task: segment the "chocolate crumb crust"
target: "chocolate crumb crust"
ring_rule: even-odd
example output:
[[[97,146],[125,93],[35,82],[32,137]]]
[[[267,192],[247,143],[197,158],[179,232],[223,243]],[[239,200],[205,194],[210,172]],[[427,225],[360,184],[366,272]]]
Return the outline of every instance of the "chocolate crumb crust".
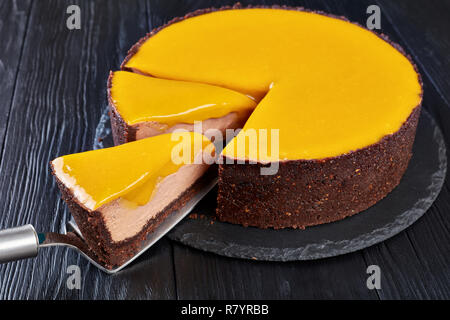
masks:
[[[139,252],[146,240],[148,235],[152,232],[172,213],[180,209],[188,202],[208,183],[217,175],[217,166],[213,166],[189,188],[179,197],[173,201],[153,218],[149,220],[139,233],[134,236],[118,242],[114,242],[104,220],[103,215],[101,211],[89,211],[82,205],[74,195],[58,178],[54,171],[53,167],[50,165],[53,175],[62,194],[62,198],[66,203],[82,234],[84,239],[91,250],[91,257],[106,268],[111,269],[121,265]]]
[[[412,148],[421,108],[418,105],[398,131],[385,137],[378,142],[368,147],[336,157],[318,160],[291,160],[279,162],[279,169],[276,175],[260,175],[261,164],[219,164],[218,196],[216,212],[219,220],[249,226],[278,229],[287,227],[304,229],[306,227],[336,221],[363,211],[382,199],[398,185],[407,167],[412,154]]]

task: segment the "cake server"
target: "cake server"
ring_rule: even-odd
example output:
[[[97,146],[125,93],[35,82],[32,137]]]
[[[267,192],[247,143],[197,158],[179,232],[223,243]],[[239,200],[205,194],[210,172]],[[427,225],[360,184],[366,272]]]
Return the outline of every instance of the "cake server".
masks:
[[[55,233],[51,232],[43,233],[38,233],[31,224],[8,229],[0,230],[0,263],[4,263],[37,256],[41,248],[56,246],[68,247],[76,250],[94,265],[101,270],[109,274],[114,274],[121,270],[131,263],[139,256],[152,246],[167,233],[187,215],[190,213],[195,206],[215,185],[217,181],[216,179],[203,187],[185,206],[169,215],[154,231],[150,233],[139,251],[122,265],[109,269],[96,260],[95,256],[84,241],[80,231],[73,218],[68,221],[64,233]]]

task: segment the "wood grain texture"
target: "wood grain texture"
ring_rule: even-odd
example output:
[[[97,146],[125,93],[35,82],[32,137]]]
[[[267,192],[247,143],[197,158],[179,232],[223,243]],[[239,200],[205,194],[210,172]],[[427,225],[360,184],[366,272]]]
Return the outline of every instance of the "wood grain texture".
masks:
[[[106,104],[105,85],[109,70],[118,68],[129,47],[148,31],[176,17],[200,8],[213,6],[231,5],[236,1],[183,0],[110,0],[80,1],[58,0],[0,2],[0,38],[9,45],[0,47],[0,75],[1,87],[0,140],[3,150],[0,168],[0,229],[32,222],[40,230],[62,231],[68,214],[48,170],[48,162],[59,155],[91,149],[97,124]],[[163,239],[129,268],[112,277],[103,274],[72,250],[51,248],[43,250],[37,259],[0,265],[0,299],[193,299],[202,298],[225,299],[316,299],[353,299],[450,298],[450,186],[448,178],[440,196],[426,215],[406,231],[376,246],[344,256],[309,262],[271,263],[226,258],[192,249]],[[403,0],[399,1],[337,0],[271,1],[240,1],[245,5],[262,5],[283,4],[308,8],[345,16],[364,25],[367,18],[366,9],[369,4],[379,4],[382,10],[382,31],[399,43],[413,56],[424,78],[424,107],[434,115],[443,132],[450,151],[450,42],[448,35],[450,6],[448,1]],[[65,27],[66,9],[69,4],[79,4],[82,12],[82,30],[70,31]],[[372,291],[366,288],[366,267],[372,264],[380,265],[382,273],[382,290]],[[73,264],[80,266],[82,277],[82,290],[68,290],[66,286],[66,267]]]
[[[4,137],[7,129],[10,110],[16,84],[18,68],[22,54],[22,50],[28,24],[28,19],[31,6],[31,0],[25,0],[23,1],[4,1],[0,2],[0,38],[1,42],[0,51],[0,77],[2,84],[0,87],[0,142],[0,157],[3,150]]]
[[[30,16],[29,28],[25,42],[9,124],[5,139],[4,153],[0,168],[0,196],[0,224],[2,228],[31,223],[40,231],[62,231],[68,213],[48,169],[48,161],[60,155],[87,150],[92,147],[96,126],[103,110],[106,106],[106,77],[110,69],[117,69],[127,50],[137,39],[148,31],[146,3],[141,1],[73,1],[35,1]],[[19,298],[41,299],[88,298],[174,298],[175,292],[170,244],[164,240],[142,258],[146,262],[135,266],[115,277],[111,277],[98,271],[72,250],[52,248],[43,250],[36,260],[26,260],[0,266],[0,299]],[[81,30],[70,30],[66,29],[66,6],[76,3],[81,7]],[[68,265],[79,265],[83,278],[81,290],[68,290],[66,286]],[[136,270],[133,282],[129,281],[130,270]],[[157,274],[148,270],[168,270]]]
[[[360,253],[349,254],[338,258],[332,258],[313,261],[277,263],[234,259],[204,253],[175,243],[174,254],[176,271],[178,299],[377,299],[377,293],[366,288],[366,265]]]

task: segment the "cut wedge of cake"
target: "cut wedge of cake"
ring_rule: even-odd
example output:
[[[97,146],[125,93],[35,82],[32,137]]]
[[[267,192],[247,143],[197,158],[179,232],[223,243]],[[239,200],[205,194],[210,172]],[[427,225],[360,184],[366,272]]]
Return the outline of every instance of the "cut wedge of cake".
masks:
[[[76,222],[88,244],[103,263],[109,267],[120,265],[136,253],[148,233],[153,231],[169,214],[189,201],[203,185],[204,175],[210,168],[214,154],[214,146],[209,139],[198,133],[188,132],[165,134],[114,147],[64,156],[57,158],[51,162],[52,172]]]
[[[154,78],[134,73],[123,71],[111,72],[108,82],[110,114],[112,122],[113,137],[116,144],[132,141],[160,134],[173,132],[178,129],[193,131],[195,122],[202,122],[202,132],[206,132],[210,129],[218,129],[225,137],[225,129],[234,129],[242,127],[256,105],[255,101],[247,96],[232,90],[205,84]]]

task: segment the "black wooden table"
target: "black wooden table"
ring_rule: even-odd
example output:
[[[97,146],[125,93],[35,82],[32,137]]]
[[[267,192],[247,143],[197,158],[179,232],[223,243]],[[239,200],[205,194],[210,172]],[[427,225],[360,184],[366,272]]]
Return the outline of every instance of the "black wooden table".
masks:
[[[109,70],[117,70],[127,51],[142,35],[172,18],[200,8],[233,4],[233,1],[117,0],[52,0],[0,0],[0,228],[32,223],[41,231],[62,231],[68,212],[49,171],[48,162],[57,156],[91,149],[94,142],[95,130],[106,104],[106,80]],[[113,277],[99,271],[70,249],[44,249],[36,260],[25,260],[0,266],[0,298],[5,299],[211,299],[266,299],[333,298],[350,299],[450,298],[450,184],[448,176],[441,194],[428,212],[414,225],[388,241],[352,254],[310,262],[271,263],[227,258],[203,252],[163,239],[129,268]],[[240,1],[244,4],[283,4],[299,6],[345,16],[365,26],[368,15],[365,9],[374,3],[381,8],[381,31],[400,44],[411,54],[422,74],[424,83],[424,107],[435,117],[445,136],[448,150],[450,143],[450,0],[422,0],[384,1],[378,0],[276,1]],[[67,7],[75,3],[81,7],[81,30],[70,30],[66,27]],[[381,268],[381,290],[368,290],[366,267],[374,264]],[[69,265],[78,265],[82,274],[81,289],[70,290],[66,285]]]

